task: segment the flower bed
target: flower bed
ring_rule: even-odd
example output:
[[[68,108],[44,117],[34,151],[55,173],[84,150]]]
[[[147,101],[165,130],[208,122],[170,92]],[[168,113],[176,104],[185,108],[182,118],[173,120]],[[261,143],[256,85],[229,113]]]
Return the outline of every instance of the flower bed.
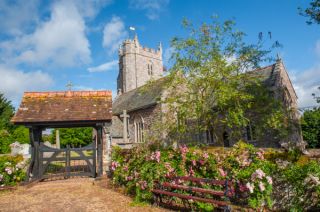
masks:
[[[250,145],[240,142],[235,146],[224,154],[209,153],[198,148],[194,147],[181,146],[176,149],[165,149],[159,150],[153,146],[124,151],[120,149],[114,149],[112,159],[111,169],[113,173],[113,180],[116,185],[120,185],[125,187],[128,193],[135,196],[136,201],[152,201],[152,195],[151,190],[155,180],[164,181],[166,176],[191,176],[215,179],[230,179],[237,184],[237,189],[243,193],[247,193],[246,198],[237,198],[235,203],[240,204],[249,204],[252,208],[267,207],[272,208],[272,193],[273,183],[272,176],[276,170],[276,164],[264,159],[264,153]],[[202,209],[210,207],[206,204],[199,204],[198,207]]]
[[[13,186],[20,182],[24,180],[26,175],[25,172],[26,163],[21,155],[17,155],[19,156],[1,156],[0,159],[0,187]]]
[[[254,208],[266,208],[280,210],[296,210],[300,211],[310,209],[315,209],[320,207],[320,163],[305,156],[302,156],[295,150],[288,152],[270,150],[266,153],[261,149],[257,149],[252,146],[242,142],[240,142],[228,150],[208,151],[195,147],[188,147],[183,145],[176,149],[169,148],[165,149],[160,149],[155,146],[151,145],[129,150],[123,150],[115,148],[113,151],[111,169],[114,184],[124,187],[128,193],[134,196],[136,201],[152,201],[152,195],[151,190],[155,180],[163,182],[166,176],[191,176],[215,179],[229,179],[237,184],[237,188],[240,193],[245,194],[243,198],[238,198],[231,201],[235,204],[244,204]],[[212,210],[212,206],[200,203],[195,206],[202,210]]]

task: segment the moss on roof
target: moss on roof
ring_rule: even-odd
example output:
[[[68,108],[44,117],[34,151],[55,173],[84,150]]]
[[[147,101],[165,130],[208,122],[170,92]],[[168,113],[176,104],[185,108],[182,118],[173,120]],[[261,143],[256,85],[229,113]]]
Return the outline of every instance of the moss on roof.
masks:
[[[161,95],[165,88],[168,81],[167,76],[162,78],[151,82],[145,85],[125,93],[119,96],[114,100],[113,105],[112,112],[113,110],[113,115],[119,115],[123,113],[123,110],[127,110],[127,112],[131,112],[137,110],[147,108],[158,103],[160,101]],[[260,79],[267,87],[271,87],[275,85],[276,75],[275,64],[271,65],[248,72],[248,73],[252,74],[257,75]]]
[[[160,79],[155,81],[149,82],[149,83],[145,85],[125,93],[117,97],[116,98],[113,103],[112,112],[113,110],[113,115],[118,115],[123,113],[123,110],[127,110],[127,112],[131,112],[137,110],[145,108],[147,108],[158,103],[161,99],[161,95],[166,86],[167,79],[168,78],[164,77]]]

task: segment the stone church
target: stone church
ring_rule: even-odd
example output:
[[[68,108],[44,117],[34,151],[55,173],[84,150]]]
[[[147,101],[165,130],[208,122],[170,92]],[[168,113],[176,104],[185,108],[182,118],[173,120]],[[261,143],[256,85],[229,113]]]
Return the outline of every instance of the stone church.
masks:
[[[111,131],[112,145],[117,145],[123,148],[129,148],[145,141],[145,136],[155,119],[160,118],[157,115],[164,111],[165,106],[159,102],[165,91],[165,83],[164,70],[162,56],[162,49],[161,44],[155,49],[143,47],[139,42],[137,35],[132,39],[125,40],[119,48],[119,72],[117,80],[117,86],[118,92],[113,102],[112,111],[113,114]],[[299,117],[297,110],[297,96],[284,65],[281,59],[277,59],[276,63],[253,71],[251,72],[258,74],[270,91],[275,91],[281,89],[283,93],[275,93],[275,97],[281,100],[286,106],[294,111],[294,118],[298,123]],[[252,129],[249,125],[244,131],[244,137],[243,139],[259,147],[280,147],[280,141],[272,136],[268,135],[258,141],[252,133]],[[218,144],[207,135],[203,135],[200,142],[210,145],[216,145]],[[289,139],[290,140],[301,141],[300,131],[298,127]],[[233,146],[233,141],[224,142],[224,146]],[[222,131],[221,138],[224,139],[227,133]],[[148,83],[151,79],[154,83]]]

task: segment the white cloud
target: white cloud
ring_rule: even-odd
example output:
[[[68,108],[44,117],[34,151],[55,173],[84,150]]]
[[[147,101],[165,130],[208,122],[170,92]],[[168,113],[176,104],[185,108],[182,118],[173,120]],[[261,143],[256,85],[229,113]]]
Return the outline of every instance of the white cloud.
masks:
[[[73,0],[74,3],[78,9],[81,15],[86,18],[94,18],[99,12],[102,8],[106,6],[111,4],[114,1],[112,0]]]
[[[44,73],[40,70],[31,72],[26,72],[12,68],[7,67],[3,65],[0,65],[0,92],[4,93],[6,97],[10,100],[16,105],[20,102],[23,92],[27,91],[42,90],[48,88],[53,85],[53,80],[48,74]]]
[[[317,89],[320,85],[320,64],[317,65],[309,69],[299,73],[297,73],[290,79],[292,79],[295,90],[298,96],[298,101],[299,107],[304,107],[317,105],[315,100],[312,96],[312,93],[317,93],[319,89]]]
[[[104,28],[103,35],[103,47],[108,48],[109,52],[113,53],[114,52],[116,51],[123,40],[127,37],[128,37],[128,32],[126,31],[124,22],[118,17],[117,16],[113,16],[110,22],[107,23]]]
[[[88,71],[91,72],[103,72],[111,70],[117,67],[118,63],[118,61],[117,60],[113,60],[113,61],[108,62],[95,67],[92,67],[88,68]]]
[[[159,18],[159,13],[164,10],[165,7],[169,4],[170,0],[130,0],[129,3],[129,7],[135,9],[141,10],[145,10],[146,11],[146,15],[150,20],[154,20]]]
[[[38,14],[39,0],[14,0],[16,1],[8,0],[2,0],[0,3],[0,26],[2,33],[10,35],[18,35],[23,33],[23,30],[26,30],[35,23],[38,19]]]
[[[316,96],[320,96],[320,91],[319,93],[318,87],[320,87],[320,62],[318,59],[315,64],[310,68],[307,69],[300,72],[295,72],[294,71],[295,75],[293,75],[292,80],[294,87],[298,96],[298,101],[299,107],[304,107],[315,106],[316,102],[312,95],[312,93],[314,93],[318,95]],[[320,40],[318,40],[315,44],[315,51],[316,55],[320,57]]]
[[[75,5],[67,1],[59,2],[53,5],[50,20],[42,24],[30,37],[30,42],[26,49],[28,49],[21,54],[19,59],[24,62],[37,63],[54,63],[55,65],[72,66],[79,64],[85,64],[91,61],[90,55],[89,42],[86,37],[85,32],[85,24],[83,19],[80,15]]]
[[[91,53],[89,43],[85,33],[86,26],[83,18],[80,14],[76,6],[70,1],[59,1],[52,5],[50,19],[38,25],[33,33],[19,36],[12,40],[1,42],[0,47],[2,50],[0,60],[9,64],[18,64],[22,63],[42,66],[45,65],[50,65],[66,67],[76,66],[89,63],[91,60]]]

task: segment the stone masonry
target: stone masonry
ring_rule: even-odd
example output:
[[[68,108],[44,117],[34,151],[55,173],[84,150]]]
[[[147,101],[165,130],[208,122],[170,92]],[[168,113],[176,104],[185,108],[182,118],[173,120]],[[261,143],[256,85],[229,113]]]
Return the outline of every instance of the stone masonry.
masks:
[[[124,93],[144,85],[148,81],[152,79],[156,80],[162,77],[163,73],[162,50],[161,43],[157,50],[144,47],[140,45],[137,36],[132,40],[129,39],[124,41],[119,50],[119,74],[117,80],[117,85],[118,93]]]

